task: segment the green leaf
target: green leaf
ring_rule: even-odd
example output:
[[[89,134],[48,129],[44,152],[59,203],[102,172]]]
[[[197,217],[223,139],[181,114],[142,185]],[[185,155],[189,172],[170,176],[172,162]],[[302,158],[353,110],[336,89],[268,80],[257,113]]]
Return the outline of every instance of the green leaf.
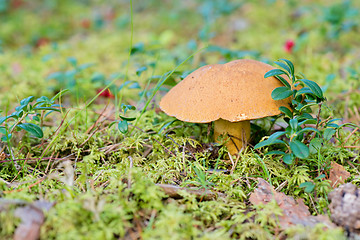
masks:
[[[0,126],[0,133],[2,134],[6,134],[6,132],[7,132],[5,127],[4,126]]]
[[[10,117],[7,116],[3,116],[5,117],[0,117],[0,125],[4,122]]]
[[[43,136],[43,132],[41,128],[39,126],[32,123],[20,123],[22,124],[18,124],[17,127],[21,128],[28,132],[32,135],[38,138],[42,138]]]
[[[293,113],[292,112],[289,108],[282,106],[278,108],[280,109],[279,110],[284,113],[284,114],[290,118],[294,117],[293,116]]]
[[[61,112],[60,109],[51,107],[36,107],[33,109],[38,111],[41,110],[47,110]]]
[[[318,180],[326,177],[326,175],[324,174],[322,174],[317,177],[314,179]]]
[[[126,134],[128,131],[128,122],[125,120],[121,120],[123,121],[119,121],[118,125],[118,129],[121,133]]]
[[[298,132],[297,133],[298,135],[304,132],[311,131],[313,131],[319,134],[320,135],[321,135],[320,131],[318,129],[310,127],[306,127],[308,128],[304,128]]]
[[[121,104],[121,108],[125,114],[128,110],[136,110],[136,107],[132,105]]]
[[[288,165],[291,165],[292,164],[294,159],[294,155],[292,154],[285,154],[283,158],[284,163]]]
[[[267,140],[271,142],[278,138],[279,137],[285,134],[285,131],[280,131],[276,132],[269,136],[269,138]]]
[[[129,117],[119,116],[122,120],[125,120],[129,122],[129,121],[133,121],[137,118],[133,117]]]
[[[295,130],[298,128],[298,121],[295,117],[294,119],[290,119],[289,124],[292,129]]]
[[[304,87],[298,90],[297,91],[295,95],[295,97],[296,97],[303,94],[311,94],[313,93],[310,88],[306,87]]]
[[[291,74],[291,70],[289,66],[286,64],[282,62],[276,61],[275,60],[275,64],[276,64],[287,71],[290,75]]]
[[[306,119],[302,121],[299,122],[299,125],[310,124],[316,124],[317,122],[317,120],[313,118],[309,119]]]
[[[42,119],[38,116],[33,116],[33,118],[32,119],[38,122],[42,121],[40,120]]]
[[[256,149],[266,146],[277,144],[285,144],[285,142],[281,140],[277,139],[273,140],[274,141],[269,141],[269,139],[268,139],[266,140],[265,140],[261,142],[260,142],[254,146],[254,149]]]
[[[302,82],[311,89],[311,90],[318,98],[323,99],[324,99],[322,90],[321,89],[318,84],[313,81],[305,79],[300,79],[301,83]]]
[[[272,77],[274,76],[281,75],[283,74],[288,75],[288,73],[280,69],[273,69],[269,71],[266,73],[265,72],[264,78]]]
[[[143,66],[137,69],[136,70],[136,75],[139,76],[143,73],[142,72],[146,71],[147,69],[147,67],[145,66]]]
[[[334,123],[329,123],[325,125],[327,126],[325,127],[339,128],[339,125]]]
[[[285,87],[279,87],[274,89],[271,94],[272,99],[276,100],[280,100],[285,99],[289,97],[293,94],[293,92],[290,88],[283,86]]]
[[[336,129],[330,128],[326,128],[324,131],[323,137],[325,138],[323,139],[330,140],[335,133],[336,131]]]
[[[30,96],[27,98],[23,99],[20,101],[20,105],[25,106],[27,106],[32,100],[33,102],[34,96]]]
[[[74,57],[68,57],[67,60],[73,67],[76,67],[77,65],[77,59]]]
[[[290,68],[290,72],[288,72],[292,75],[294,75],[295,70],[294,72],[294,66],[292,62],[286,59],[278,59],[284,61],[285,63],[286,61],[286,63],[289,67]]]
[[[1,141],[5,142],[9,141],[12,137],[12,134],[7,134],[9,135],[5,135],[1,137]]]
[[[286,79],[285,80],[282,76],[278,75],[276,76],[275,77],[283,83],[286,87],[291,88],[291,86]]]
[[[311,193],[315,188],[315,184],[311,182],[303,182],[305,183],[301,183],[299,187],[302,188],[304,188],[304,191],[307,193]]]
[[[323,139],[319,138],[315,138],[313,139],[312,139],[309,145],[309,150],[311,154],[315,154],[316,153],[321,149],[323,141]]]
[[[295,140],[289,143],[290,147],[295,156],[301,159],[304,159],[308,157],[309,155],[309,148],[303,143],[297,140]]]
[[[84,70],[96,64],[92,63],[84,63],[86,64],[82,64],[79,66],[78,67],[79,70]]]

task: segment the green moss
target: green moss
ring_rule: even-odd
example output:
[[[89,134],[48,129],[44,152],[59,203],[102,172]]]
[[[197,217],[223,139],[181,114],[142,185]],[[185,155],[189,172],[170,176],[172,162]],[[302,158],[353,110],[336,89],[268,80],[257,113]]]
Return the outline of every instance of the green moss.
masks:
[[[359,132],[350,133],[354,129],[343,129],[331,141],[324,141],[321,152],[313,151],[307,160],[291,166],[284,164],[281,158],[264,154],[275,149],[265,148],[258,152],[250,148],[240,154],[236,167],[228,158],[226,147],[219,147],[218,158],[205,151],[191,153],[187,147],[213,142],[207,124],[189,123],[176,121],[159,110],[158,103],[161,97],[187,74],[202,65],[222,62],[244,57],[270,62],[282,58],[289,58],[294,64],[297,70],[323,86],[329,105],[322,108],[322,118],[341,118],[359,124],[358,110],[359,94],[357,58],[357,30],[360,21],[349,12],[346,19],[356,25],[335,38],[329,38],[333,26],[325,20],[324,12],[332,4],[324,0],[303,2],[289,1],[245,1],[237,8],[232,7],[233,1],[225,1],[214,10],[217,1],[204,1],[194,2],[171,0],[161,4],[157,1],[133,2],[133,38],[131,47],[130,7],[127,2],[109,1],[46,1],[42,4],[26,1],[20,9],[6,8],[1,16],[0,79],[0,118],[12,112],[21,99],[30,96],[54,96],[61,88],[69,88],[69,92],[62,97],[63,113],[48,115],[44,121],[44,139],[37,139],[21,131],[14,133],[12,145],[18,168],[9,161],[0,163],[0,193],[2,198],[24,200],[30,202],[40,199],[56,203],[47,213],[41,232],[41,239],[116,239],[141,237],[145,239],[264,239],[288,238],[343,239],[342,229],[324,229],[320,224],[312,228],[297,225],[282,232],[273,216],[280,214],[280,209],[273,204],[251,208],[247,199],[256,186],[258,177],[264,178],[282,192],[295,198],[302,198],[313,214],[328,212],[327,194],[331,190],[329,180],[314,180],[322,173],[328,174],[331,160],[341,164],[352,174],[348,181],[359,183],[358,173],[359,159],[356,148],[345,148],[340,146],[359,146]],[[180,191],[181,199],[168,198],[156,184],[162,183],[188,187],[206,188],[226,195],[215,200],[203,201],[184,191]],[[20,219],[12,218],[15,204],[5,210],[0,206],[0,239],[11,239]],[[125,114],[135,118],[126,134],[121,134],[117,129],[121,103],[134,105],[138,109]],[[281,128],[281,120],[271,129],[273,117],[252,122],[258,126],[253,129],[255,144],[272,131]],[[205,48],[178,68],[171,78],[164,82],[152,99],[151,94],[157,90],[159,80],[198,49],[208,44],[218,46],[217,50]],[[113,81],[111,88],[114,98],[95,97],[98,91]],[[307,181],[314,181],[316,191],[308,194],[299,185]],[[57,72],[68,74],[65,82],[48,76]],[[285,52],[284,45],[287,40],[296,41],[292,52]],[[40,38],[48,38],[52,43],[40,47],[36,46]],[[206,16],[216,16],[216,21],[206,27]],[[90,20],[91,26],[87,28],[82,26],[81,20]],[[359,10],[359,2],[351,1],[352,9]],[[83,64],[93,64],[85,69],[77,69]],[[8,149],[1,144],[0,149],[9,154]],[[229,14],[216,15],[221,9]],[[124,86],[127,80],[137,84]]]

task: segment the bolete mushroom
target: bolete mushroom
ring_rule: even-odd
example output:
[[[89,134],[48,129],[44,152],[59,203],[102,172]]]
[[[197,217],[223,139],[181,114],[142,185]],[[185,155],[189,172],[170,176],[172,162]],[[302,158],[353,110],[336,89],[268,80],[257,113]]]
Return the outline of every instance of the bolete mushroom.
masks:
[[[275,68],[267,64],[254,60],[242,59],[223,64],[217,64],[204,66],[193,72],[171,89],[160,101],[160,108],[167,114],[185,122],[206,123],[214,121],[214,135],[215,141],[218,141],[218,137],[223,134],[228,134],[230,138],[226,145],[231,154],[237,153],[248,141],[250,137],[250,120],[280,114],[279,106],[288,106],[289,99],[276,101],[271,98],[271,92],[276,88],[284,85],[274,77],[264,78],[265,73]]]

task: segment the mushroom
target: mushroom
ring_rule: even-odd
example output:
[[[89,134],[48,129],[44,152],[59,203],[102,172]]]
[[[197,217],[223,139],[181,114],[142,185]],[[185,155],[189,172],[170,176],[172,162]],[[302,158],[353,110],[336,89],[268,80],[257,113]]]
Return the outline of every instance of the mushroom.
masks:
[[[275,68],[267,64],[258,61],[246,59],[242,59],[223,64],[206,65],[193,72],[171,89],[160,101],[160,108],[167,114],[185,122],[204,123],[214,122],[214,138],[218,143],[220,135],[227,134],[230,138],[226,145],[231,154],[236,154],[242,147],[246,145],[250,137],[250,120],[281,114],[278,107],[283,106],[288,106],[289,99],[275,101],[271,97],[271,92],[276,88],[284,85],[274,77],[264,78],[265,73]]]

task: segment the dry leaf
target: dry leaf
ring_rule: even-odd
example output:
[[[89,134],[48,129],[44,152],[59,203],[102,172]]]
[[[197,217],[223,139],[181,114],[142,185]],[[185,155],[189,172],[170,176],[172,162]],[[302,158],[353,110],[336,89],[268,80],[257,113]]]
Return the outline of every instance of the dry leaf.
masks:
[[[214,192],[209,190],[193,188],[188,188],[167,184],[155,184],[160,187],[161,187],[165,194],[172,198],[177,199],[182,198],[180,191],[185,191],[191,194],[197,195],[196,196],[196,198],[199,199],[207,201],[208,200],[214,200],[218,198],[219,197],[225,197],[225,194],[218,192]]]
[[[347,179],[350,177],[350,173],[344,169],[345,168],[341,165],[336,163],[337,162],[332,161],[331,163],[331,167],[330,172],[329,179],[331,183],[331,185],[334,189],[337,185],[344,184],[346,179]]]
[[[25,201],[16,199],[4,199],[0,198],[0,211],[8,211],[8,207],[11,205],[19,205],[14,212],[14,216],[21,219],[21,222],[16,229],[14,235],[13,240],[34,240],[39,239],[40,235],[40,228],[44,221],[44,211],[48,211],[54,204],[49,202],[43,201],[36,201],[32,203],[29,203]]]
[[[42,211],[29,205],[24,207],[20,207],[16,209],[14,215],[19,218],[21,219],[21,223],[17,228],[14,235],[14,240],[34,240],[39,239],[40,233],[40,228],[44,221],[44,215]]]
[[[286,195],[280,192],[276,192],[272,186],[264,180],[258,177],[259,182],[256,188],[250,197],[250,202],[254,205],[265,204],[269,203],[273,198],[279,206],[283,211],[283,215],[278,217],[281,228],[285,229],[291,226],[299,224],[306,226],[313,226],[318,223],[322,223],[329,227],[335,227],[334,223],[331,223],[327,216],[321,215],[316,216],[312,216],[309,211],[307,206],[304,204],[303,199],[300,198],[296,200],[292,197]]]

